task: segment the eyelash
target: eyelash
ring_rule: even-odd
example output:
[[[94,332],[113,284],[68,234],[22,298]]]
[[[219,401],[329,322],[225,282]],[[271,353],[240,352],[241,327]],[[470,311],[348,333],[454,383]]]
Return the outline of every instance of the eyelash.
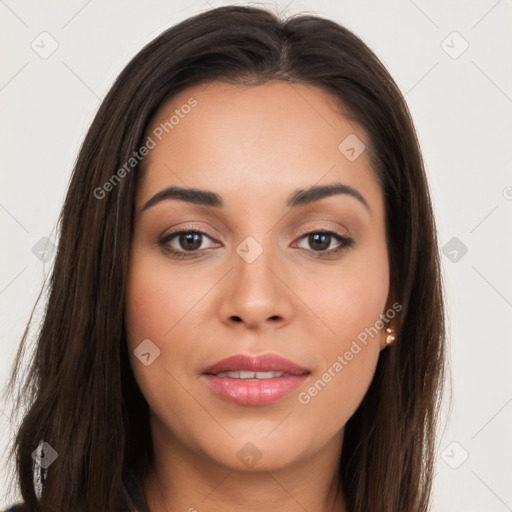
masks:
[[[197,252],[202,249],[197,249],[193,251],[178,251],[169,247],[169,242],[181,234],[198,234],[214,240],[209,234],[199,229],[185,229],[170,233],[161,238],[158,243],[162,250],[171,257],[177,259],[183,259],[196,257]],[[327,251],[312,251],[315,258],[324,258],[324,257],[336,255],[344,250],[349,248],[354,244],[354,240],[331,230],[323,229],[309,231],[300,235],[298,240],[300,240],[310,235],[319,234],[324,234],[332,236],[333,238],[341,244],[334,249],[331,249]]]

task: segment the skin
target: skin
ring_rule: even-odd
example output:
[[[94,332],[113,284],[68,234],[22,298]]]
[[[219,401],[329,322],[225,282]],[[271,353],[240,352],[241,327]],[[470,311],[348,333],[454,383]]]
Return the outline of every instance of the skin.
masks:
[[[384,198],[365,151],[352,162],[337,147],[351,133],[369,145],[365,132],[335,109],[333,98],[317,87],[275,81],[256,86],[238,86],[217,82],[186,89],[160,108],[148,133],[193,97],[199,102],[150,152],[144,162],[136,198],[136,215],[126,302],[128,342],[133,372],[152,414],[150,418],[156,462],[144,485],[151,511],[262,511],[345,510],[343,495],[332,497],[327,493],[341,456],[344,426],[356,410],[368,389],[386,337],[385,327],[396,327],[392,320],[359,351],[307,404],[298,402],[298,394],[308,390],[366,328],[372,327],[393,302],[389,284],[389,264],[386,240]],[[205,367],[232,354],[261,354],[270,352],[285,357],[312,371],[303,386],[278,402],[262,406],[242,406],[222,400],[206,386],[200,374]],[[172,185],[213,191],[223,197],[224,208],[208,207],[177,200],[164,200],[141,212],[145,203],[160,191]],[[295,209],[285,206],[287,197],[298,190],[339,181],[358,190],[370,207],[347,194],[335,195]],[[199,249],[184,259],[173,259],[158,243],[162,236],[179,229],[206,231]],[[320,249],[303,234],[328,229],[354,240],[353,246],[321,259],[318,255],[341,244],[333,237]],[[149,339],[160,349],[160,356],[146,367],[133,353],[144,339]],[[242,259],[235,249],[250,235],[264,250],[251,264]],[[236,454],[251,442],[262,457],[250,468]],[[188,247],[176,236],[166,245],[185,253]]]

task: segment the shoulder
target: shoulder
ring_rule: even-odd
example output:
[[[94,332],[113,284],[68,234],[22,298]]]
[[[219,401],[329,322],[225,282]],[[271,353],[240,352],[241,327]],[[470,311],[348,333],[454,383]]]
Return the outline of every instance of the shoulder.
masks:
[[[21,512],[23,511],[22,504],[16,504],[7,509],[6,509],[2,512]]]

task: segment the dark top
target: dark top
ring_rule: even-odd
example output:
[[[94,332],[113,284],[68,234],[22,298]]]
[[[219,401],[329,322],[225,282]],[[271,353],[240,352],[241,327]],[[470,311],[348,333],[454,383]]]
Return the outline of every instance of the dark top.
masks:
[[[13,506],[12,507],[5,510],[4,512],[21,512],[22,510],[22,504],[18,504]]]

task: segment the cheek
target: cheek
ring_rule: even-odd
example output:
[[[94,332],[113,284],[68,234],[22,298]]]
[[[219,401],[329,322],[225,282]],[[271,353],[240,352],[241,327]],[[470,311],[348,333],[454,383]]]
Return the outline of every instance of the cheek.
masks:
[[[166,286],[164,280],[158,277],[156,270],[151,271],[150,267],[139,265],[130,272],[129,284],[127,292],[126,313],[127,328],[130,342],[135,343],[146,338],[154,340],[160,339],[165,332],[171,327],[169,323],[171,319],[170,312],[174,310],[173,294],[170,290],[171,286]]]
[[[323,338],[327,341],[332,341],[327,346],[343,350],[347,342],[355,338],[366,329],[374,325],[384,311],[388,297],[389,287],[389,275],[388,262],[385,243],[381,243],[362,251],[355,251],[347,254],[338,267],[319,267],[313,272],[302,272],[303,278],[296,277],[295,282],[297,293],[318,317],[324,323]]]
[[[372,296],[355,306],[348,295],[341,294],[340,298],[337,322],[332,324],[337,336],[323,336],[322,344],[317,347],[317,352],[322,354],[322,361],[309,385],[297,396],[298,401],[304,408],[303,420],[314,430],[320,423],[326,436],[334,436],[356,411],[370,386],[380,353],[380,331],[374,327],[382,312],[382,297]]]
[[[204,318],[203,303],[202,299],[207,291],[213,286],[218,278],[214,276],[199,279],[196,271],[170,265],[161,255],[150,254],[146,251],[135,249],[129,274],[126,299],[126,320],[127,340],[132,368],[136,379],[144,395],[154,405],[163,400],[161,406],[170,407],[181,393],[180,382],[185,382],[191,370],[196,365],[195,358],[201,345],[201,333],[198,326]],[[134,350],[147,338],[161,351],[157,359],[149,366],[143,365],[134,354]],[[172,389],[177,391],[177,395],[170,393],[162,397],[161,389]]]
[[[153,258],[134,251],[132,264],[129,272],[126,299],[126,320],[127,340],[132,368],[137,381],[144,395],[149,398],[155,389],[164,384],[165,380],[162,368],[166,367],[169,351],[166,345],[166,339],[172,339],[171,334],[181,308],[179,299],[179,284],[175,281],[169,281],[161,264]],[[158,357],[150,365],[146,366],[135,356],[134,352],[143,341],[149,339],[159,350]],[[173,356],[179,359],[179,350],[173,350]]]
[[[317,418],[311,422],[321,421],[332,434],[349,420],[364,397],[372,380],[380,352],[380,344],[384,326],[381,315],[385,313],[385,309],[389,288],[389,276],[387,255],[384,247],[376,251],[355,255],[340,268],[335,279],[318,276],[316,281],[321,287],[309,288],[309,297],[312,303],[332,332],[324,335],[317,347],[317,353],[322,353],[322,365],[318,369],[313,381],[297,399],[306,408],[309,418]]]
[[[379,354],[378,346],[374,343],[365,346],[356,342],[340,349],[337,353],[333,353],[324,369],[315,375],[309,386],[302,391],[297,398],[303,412],[300,416],[304,429],[314,431],[321,425],[323,438],[330,438],[339,432],[356,411],[361,403],[371,383]]]
[[[129,273],[126,300],[126,320],[127,340],[131,365],[135,378],[142,393],[148,402],[151,410],[155,411],[158,417],[168,417],[175,410],[184,410],[187,404],[180,390],[179,382],[184,382],[183,369],[190,366],[190,347],[185,343],[179,343],[179,330],[182,325],[181,321],[190,309],[188,297],[197,299],[198,291],[186,286],[176,274],[169,275],[169,266],[148,254],[139,255],[135,250],[132,266]],[[159,349],[159,354],[150,365],[143,364],[134,353],[143,340],[149,339]]]
[[[163,258],[146,255],[134,259],[130,272],[128,282],[126,306],[126,319],[129,343],[135,344],[146,338],[151,339],[161,348],[169,344],[182,319],[193,309],[205,292],[206,284],[190,275],[186,275],[178,268],[172,268]]]

